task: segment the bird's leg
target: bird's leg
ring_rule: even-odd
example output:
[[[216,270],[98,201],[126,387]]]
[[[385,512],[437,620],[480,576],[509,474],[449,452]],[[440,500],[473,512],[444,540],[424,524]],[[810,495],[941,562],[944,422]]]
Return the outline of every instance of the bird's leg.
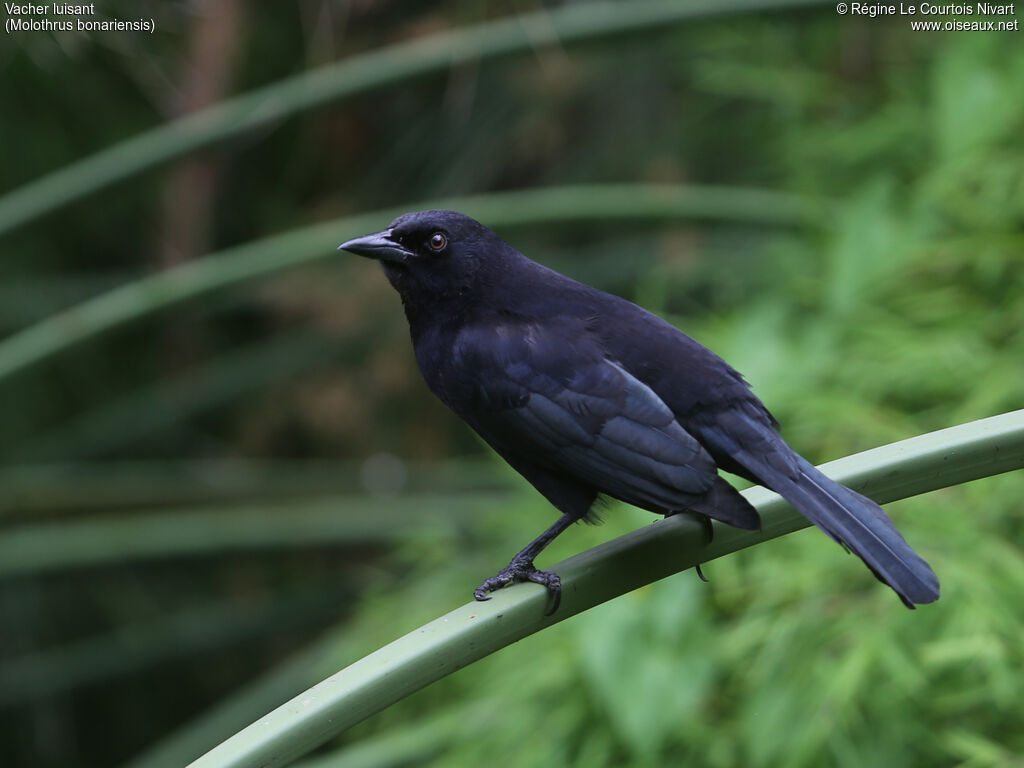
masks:
[[[713,522],[709,516],[699,513],[693,513],[696,515],[698,522],[700,522],[704,528],[707,538],[709,544],[713,542],[714,538],[714,531]]]
[[[546,546],[578,519],[575,515],[563,514],[555,523],[514,557],[508,566],[494,576],[487,579],[474,591],[474,598],[479,601],[490,600],[488,593],[513,583],[529,581],[544,585],[553,599],[553,604],[545,615],[551,615],[556,611],[560,603],[561,591],[561,584],[559,576],[552,572],[537,570],[534,565],[534,560]]]
[[[699,512],[692,512],[697,520],[704,527],[707,538],[709,544],[714,540],[714,528],[711,518]],[[696,573],[701,581],[706,583],[710,580],[702,573],[701,564],[696,564],[695,569]],[[665,516],[668,517],[677,514],[681,514],[684,510],[670,512]]]
[[[709,545],[714,540],[714,528],[711,518],[700,513],[695,513],[698,519],[704,526]],[[707,583],[709,580],[704,574],[701,568],[701,564],[696,564],[695,569],[696,573],[702,582]]]

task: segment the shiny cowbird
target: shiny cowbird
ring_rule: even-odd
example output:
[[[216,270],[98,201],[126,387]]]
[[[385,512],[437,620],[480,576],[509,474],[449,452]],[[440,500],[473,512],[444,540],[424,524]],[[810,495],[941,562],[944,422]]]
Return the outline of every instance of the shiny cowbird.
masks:
[[[830,537],[854,553],[910,607],[938,599],[939,583],[931,567],[909,546],[879,505],[824,475],[779,437],[776,421],[739,374],[722,359],[663,320],[627,300],[591,288],[528,259],[482,224],[457,212],[436,210],[400,215],[385,231],[348,241],[339,248],[380,261],[404,307],[419,368],[429,388],[562,513],[558,521],[514,557],[508,566],[474,590],[477,601],[510,582],[533,581],[548,587],[554,612],[562,593],[558,574],[537,569],[533,562],[544,547],[574,522],[588,517],[599,493],[666,515],[688,510],[747,530],[761,527],[757,511],[716,472],[720,468],[775,490]]]

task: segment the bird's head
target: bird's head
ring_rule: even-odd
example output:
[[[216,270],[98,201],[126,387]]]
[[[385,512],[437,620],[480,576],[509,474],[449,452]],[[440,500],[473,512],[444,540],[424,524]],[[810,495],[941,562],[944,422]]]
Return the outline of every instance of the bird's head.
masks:
[[[499,261],[508,246],[492,232],[474,219],[454,211],[443,209],[404,214],[396,219],[384,231],[349,240],[338,248],[380,261],[390,282],[398,291],[406,304],[472,295],[487,269],[481,268]]]

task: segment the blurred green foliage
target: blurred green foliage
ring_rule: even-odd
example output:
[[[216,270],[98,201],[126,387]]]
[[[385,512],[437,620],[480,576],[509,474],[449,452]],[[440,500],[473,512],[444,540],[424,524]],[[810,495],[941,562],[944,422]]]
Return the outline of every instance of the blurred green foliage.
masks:
[[[1024,52],[1018,34],[914,33],[899,19],[841,19],[824,9],[707,21],[474,65],[377,91],[298,117],[193,158],[211,175],[190,241],[171,226],[198,189],[175,186],[179,165],[127,181],[5,237],[0,267],[0,326],[11,333],[127,280],[243,242],[338,216],[456,194],[598,182],[698,183],[772,189],[833,202],[836,214],[813,226],[783,228],[739,223],[589,222],[502,230],[527,255],[661,312],[745,373],[797,449],[815,461],[1021,406],[1024,396]],[[110,765],[163,743],[150,765],[181,764],[312,682],[468,598],[470,589],[550,522],[551,509],[485,452],[418,382],[397,300],[371,264],[343,257],[149,316],[0,382],[2,541],[68,546],[78,523],[179,519],[181,541],[210,542],[209,518],[330,507],[352,524],[387,506],[386,537],[245,548],[245,522],[207,558],[184,552],[0,579],[0,733],[7,765]],[[940,603],[909,613],[854,560],[811,530],[714,562],[707,586],[687,572],[584,614],[476,664],[365,723],[307,764],[476,766],[500,758],[521,765],[1016,766],[1024,749],[1021,477],[1018,472],[889,506],[901,528],[941,575]],[[11,36],[0,55],[4,139],[3,192],[173,116],[205,16],[173,2],[160,9],[154,38]],[[480,20],[483,6],[307,3],[247,7],[232,33],[239,40],[231,92],[241,92],[358,50]],[[650,514],[614,504],[600,527],[576,527],[551,549],[549,562],[650,521]],[[312,658],[257,679],[333,624]],[[203,712],[245,681],[250,685],[209,716]],[[341,493],[384,498],[343,504]],[[126,3],[110,3],[111,14],[134,15]],[[489,15],[525,10],[502,2]]]

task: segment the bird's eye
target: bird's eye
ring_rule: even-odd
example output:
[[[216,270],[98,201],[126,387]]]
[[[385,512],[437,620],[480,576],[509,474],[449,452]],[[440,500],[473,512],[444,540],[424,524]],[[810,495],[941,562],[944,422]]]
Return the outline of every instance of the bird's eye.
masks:
[[[445,235],[440,232],[436,232],[428,239],[428,245],[430,249],[436,252],[442,251],[446,246],[448,241]]]

